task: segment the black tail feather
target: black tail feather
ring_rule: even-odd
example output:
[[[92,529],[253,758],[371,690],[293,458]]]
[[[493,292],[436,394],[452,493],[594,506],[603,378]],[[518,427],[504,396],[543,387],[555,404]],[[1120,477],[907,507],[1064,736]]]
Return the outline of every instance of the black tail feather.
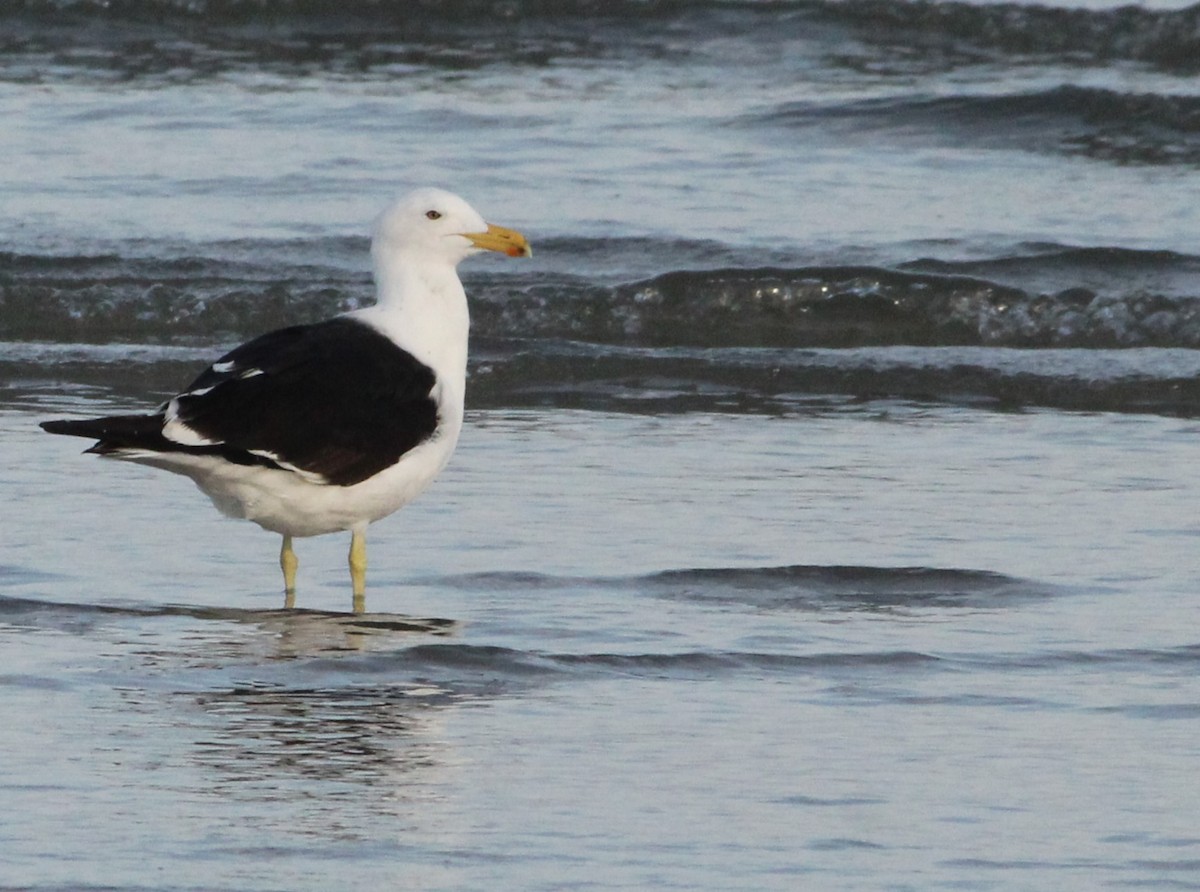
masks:
[[[136,415],[116,416],[77,420],[53,420],[40,423],[41,428],[50,433],[90,438],[99,441],[89,452],[103,454],[123,448],[142,448],[167,452],[171,445],[162,435],[163,418],[161,414],[148,415]]]
[[[128,415],[76,420],[54,420],[39,423],[42,429],[51,433],[96,439],[96,443],[84,452],[102,455],[118,454],[125,450],[135,449],[152,452],[218,456],[231,463],[241,465],[254,465],[277,469],[281,467],[269,458],[244,450],[222,444],[191,446],[168,440],[163,434],[164,415],[160,413],[151,415]]]
[[[90,437],[96,439],[132,439],[137,442],[154,435],[162,436],[163,417],[160,413],[152,415],[110,415],[106,418],[86,418],[75,420],[60,419],[53,421],[42,421],[42,430],[51,433],[64,433],[72,437]]]

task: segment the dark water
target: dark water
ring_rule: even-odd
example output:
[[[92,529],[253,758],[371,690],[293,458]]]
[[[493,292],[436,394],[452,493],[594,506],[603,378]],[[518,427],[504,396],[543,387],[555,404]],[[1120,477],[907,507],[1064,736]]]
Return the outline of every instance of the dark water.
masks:
[[[1200,888],[1196,722],[1200,716],[1196,450],[1200,407],[1200,7],[1174,3],[624,2],[21,2],[0,5],[0,518],[1,887],[47,889],[797,889]],[[458,457],[428,496],[372,531],[369,615],[349,617],[342,540],[299,542],[302,610],[281,612],[275,537],[219,518],[186,481],[93,459],[36,429],[39,418],[150,406],[230,345],[275,326],[324,317],[371,301],[365,232],[391,196],[425,182],[448,186],[535,243],[532,262],[475,259],[463,268],[474,317],[468,423]]]

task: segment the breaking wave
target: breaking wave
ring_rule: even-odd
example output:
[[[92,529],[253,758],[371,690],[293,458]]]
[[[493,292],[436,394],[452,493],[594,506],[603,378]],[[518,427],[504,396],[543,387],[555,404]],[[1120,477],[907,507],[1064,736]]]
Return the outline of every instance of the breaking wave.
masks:
[[[638,411],[804,411],[818,404],[897,399],[1011,408],[1029,406],[1194,416],[1200,408],[1200,257],[1158,251],[1030,245],[1013,254],[958,261],[922,259],[891,266],[785,266],[678,270],[622,283],[558,271],[605,248],[586,239],[549,240],[541,273],[471,274],[473,341],[471,372],[473,406],[554,405]],[[59,257],[0,254],[0,376],[8,380],[98,383],[111,393],[167,396],[229,346],[270,329],[325,318],[373,300],[371,280],[346,259],[366,252],[360,239],[329,245],[320,240],[308,244],[262,245],[218,250],[224,258],[97,255]],[[670,256],[700,257],[707,251],[672,244],[659,250]]]
[[[673,271],[635,281],[613,285],[558,273],[471,276],[473,331],[484,338],[564,339],[615,345],[737,347],[853,347],[894,345],[1093,348],[1200,347],[1200,259],[1168,252],[1048,248],[1026,255],[960,263],[922,259],[893,268],[870,266],[763,267]],[[331,266],[253,266],[198,258],[125,260],[113,256],[53,258],[0,254],[0,339],[79,342],[167,342],[191,339],[211,342],[248,336],[276,327],[324,318],[371,302],[370,277]],[[1105,270],[1121,268],[1124,291],[1104,287]]]
[[[1052,293],[1034,293],[983,279],[869,267],[814,267],[789,269],[732,269],[696,272],[680,271],[609,289],[566,290],[542,285],[497,301],[480,301],[474,314],[482,333],[494,335],[556,337],[607,343],[640,343],[661,346],[756,346],[835,347],[895,345],[949,346],[960,345],[1068,347],[1200,347],[1200,301],[1195,297],[1145,293],[1102,295],[1083,287]]]

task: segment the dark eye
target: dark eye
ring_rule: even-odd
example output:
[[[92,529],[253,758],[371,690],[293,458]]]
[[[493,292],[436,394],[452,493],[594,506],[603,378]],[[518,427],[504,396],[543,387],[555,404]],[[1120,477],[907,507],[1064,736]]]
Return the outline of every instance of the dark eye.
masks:
[[[427,219],[432,220],[437,220],[441,218],[442,214],[435,210],[429,210],[426,214]]]

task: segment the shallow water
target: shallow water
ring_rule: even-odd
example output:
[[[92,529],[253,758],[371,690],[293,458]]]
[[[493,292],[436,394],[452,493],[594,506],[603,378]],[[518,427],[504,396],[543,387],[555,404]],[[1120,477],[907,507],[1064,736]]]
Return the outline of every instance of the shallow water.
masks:
[[[512,889],[1200,889],[1198,493],[1200,262],[1194,180],[1200,157],[1200,7],[1177,2],[1020,4],[791,0],[779,3],[526,0],[408,4],[29,0],[0,10],[0,760],[0,888],[141,890]],[[534,241],[532,262],[477,258],[463,266],[473,319],[468,422],[457,456],[428,495],[371,530],[367,615],[351,616],[344,536],[300,541],[299,610],[283,611],[276,536],[221,518],[187,480],[79,454],[83,443],[42,434],[38,420],[152,407],[232,345],[274,327],[321,318],[371,302],[366,232],[392,195],[427,181],[449,186]]]
[[[798,885],[982,888],[1190,885],[1200,846],[1194,829],[1197,683],[1194,475],[1189,473],[1196,423],[1147,416],[1008,414],[899,405],[782,418],[730,415],[643,416],[582,412],[492,411],[473,414],[454,466],[424,499],[373,529],[368,617],[280,611],[274,536],[215,516],[186,482],[94,459],[32,430],[36,412],[4,414],[5,492],[15,493],[0,549],[6,710],[23,718],[0,731],[4,752],[6,884],[17,887],[300,888],[411,886],[426,888],[794,888]],[[330,537],[302,542],[300,603],[321,612],[349,606],[341,542]],[[444,619],[425,632],[406,629],[414,617]]]

